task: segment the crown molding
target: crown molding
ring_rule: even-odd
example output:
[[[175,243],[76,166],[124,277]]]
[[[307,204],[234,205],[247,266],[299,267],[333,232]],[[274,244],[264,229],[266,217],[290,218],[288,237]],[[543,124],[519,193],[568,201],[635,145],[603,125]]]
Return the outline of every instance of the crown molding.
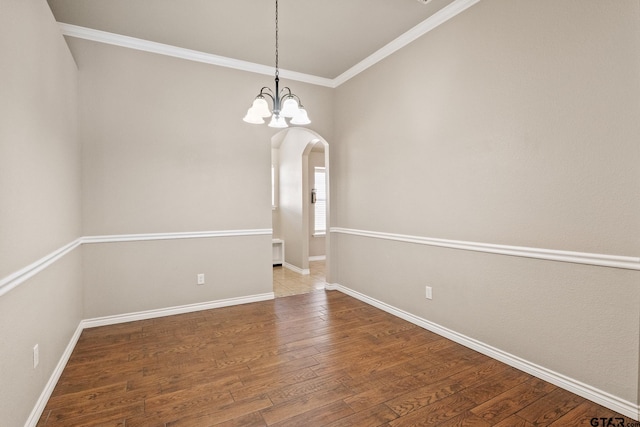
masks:
[[[378,50],[334,79],[334,87],[337,87],[364,71],[368,68],[399,50],[415,40],[456,16],[481,0],[456,0],[408,31]]]
[[[274,76],[274,67],[207,53],[122,35],[64,23],[58,23],[63,35],[76,38],[108,44],[187,60],[260,74]],[[280,69],[280,77],[287,79],[321,86],[334,87],[334,80],[288,70]]]
[[[58,23],[63,35],[162,55],[265,75],[274,76],[274,67],[202,52],[103,31],[65,23]],[[293,71],[280,69],[280,76],[286,79],[332,88],[336,88],[365,70],[413,41],[444,23],[480,1],[481,0],[456,0],[450,4],[349,69],[334,79],[326,78]]]

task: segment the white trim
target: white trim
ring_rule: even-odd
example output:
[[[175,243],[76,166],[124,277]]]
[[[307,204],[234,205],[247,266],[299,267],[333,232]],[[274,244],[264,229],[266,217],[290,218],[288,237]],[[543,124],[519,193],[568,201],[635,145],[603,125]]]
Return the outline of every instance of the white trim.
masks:
[[[274,67],[202,52],[117,34],[60,22],[59,26],[63,35],[71,37],[93,41],[162,55],[229,68],[265,75],[273,76],[275,71]],[[279,69],[280,77],[291,80],[303,82],[326,87],[334,87],[334,80],[288,70]]]
[[[62,35],[153,53],[234,69],[272,76],[275,72],[273,67],[236,59],[150,41],[70,24],[58,22]],[[442,9],[338,76],[332,79],[286,70],[280,69],[280,76],[286,79],[332,88],[336,88],[365,70],[398,50],[474,5],[481,0],[456,0]]]
[[[634,257],[569,251],[504,245],[443,239],[399,234],[352,229],[336,227],[332,227],[329,232],[333,233],[344,234],[402,242],[464,250],[547,260],[626,269],[635,270],[640,270],[640,257]]]
[[[245,230],[232,230],[189,232],[159,233],[117,235],[89,236],[80,237],[68,244],[60,248],[38,260],[0,280],[0,296],[4,295],[22,283],[40,272],[76,248],[82,244],[106,243],[140,241],[204,238],[249,236],[272,235],[272,229],[247,229]]]
[[[64,370],[68,361],[83,330],[82,322],[80,322],[58,362],[43,390],[29,416],[25,424],[25,427],[34,427],[36,426],[57,383]]]
[[[341,292],[407,321],[458,343],[530,374],[624,415],[640,421],[640,406],[589,385],[526,360],[474,339],[417,316],[351,289],[335,283],[326,285],[325,290],[336,290]]]
[[[38,260],[0,280],[0,296],[2,296],[22,283],[40,272],[79,246],[82,242],[82,238],[78,238],[70,243],[58,249]]]
[[[239,297],[194,304],[179,306],[133,313],[81,320],[76,330],[66,348],[25,424],[25,427],[35,427],[39,420],[52,393],[74,349],[83,330],[92,327],[112,325],[129,322],[198,311],[244,304],[269,300],[273,300],[275,296],[273,292],[260,294],[243,297]]]
[[[302,269],[292,264],[285,262],[282,263],[283,267],[302,275],[309,275],[311,270],[307,269]]]
[[[243,230],[230,230],[208,231],[184,232],[160,233],[132,234],[114,235],[88,236],[82,237],[82,243],[88,244],[97,243],[129,242],[134,241],[168,240],[181,239],[203,238],[226,237],[251,236],[268,235],[272,235],[272,229],[247,229]]]
[[[326,255],[321,255],[317,256],[310,256],[309,259],[310,262],[315,261],[321,261],[326,260]]]
[[[270,300],[275,299],[274,292],[259,294],[249,296],[230,298],[221,300],[177,306],[118,315],[109,316],[87,319],[81,321],[82,329],[104,326],[168,316],[231,306]]]
[[[375,52],[337,77],[333,81],[334,87],[338,87],[350,79],[354,77],[388,56],[401,49],[410,43],[444,23],[480,1],[481,0],[456,0],[451,3],[408,31]]]

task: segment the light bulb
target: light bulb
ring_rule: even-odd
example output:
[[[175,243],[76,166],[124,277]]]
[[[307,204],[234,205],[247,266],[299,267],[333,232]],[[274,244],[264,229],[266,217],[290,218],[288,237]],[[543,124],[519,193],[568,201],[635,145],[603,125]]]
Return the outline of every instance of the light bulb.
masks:
[[[254,100],[251,108],[253,109],[256,115],[258,115],[263,118],[271,116],[271,112],[269,110],[268,104],[264,97],[260,96]]]
[[[298,103],[293,97],[289,97],[284,101],[282,109],[280,113],[282,117],[290,118],[294,117],[298,111],[299,107],[298,108]]]
[[[274,128],[284,128],[288,127],[288,126],[284,118],[284,117],[277,115],[273,114],[271,121],[268,126]]]
[[[243,119],[245,122],[253,124],[264,124],[265,122],[262,117],[257,114],[256,113],[253,108],[248,109],[246,115]]]
[[[306,111],[304,108],[300,107],[298,111],[291,121],[291,124],[298,125],[304,125],[309,124],[311,123],[310,119],[309,119]]]

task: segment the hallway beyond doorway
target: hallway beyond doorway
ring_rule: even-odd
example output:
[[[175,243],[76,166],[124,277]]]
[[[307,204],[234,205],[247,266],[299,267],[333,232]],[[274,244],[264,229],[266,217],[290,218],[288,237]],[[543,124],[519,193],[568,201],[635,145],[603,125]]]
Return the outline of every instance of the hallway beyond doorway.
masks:
[[[275,298],[293,295],[308,293],[320,289],[324,289],[326,280],[325,267],[325,260],[320,261],[312,261],[309,263],[310,275],[304,275],[300,274],[281,266],[273,266],[273,286]]]

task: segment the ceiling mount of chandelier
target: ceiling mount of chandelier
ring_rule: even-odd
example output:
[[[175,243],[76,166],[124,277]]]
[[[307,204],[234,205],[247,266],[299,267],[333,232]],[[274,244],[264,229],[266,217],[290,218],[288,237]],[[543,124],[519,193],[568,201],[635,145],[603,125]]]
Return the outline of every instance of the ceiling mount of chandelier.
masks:
[[[260,92],[256,97],[243,120],[248,123],[255,124],[261,124],[265,123],[265,118],[272,117],[268,126],[276,128],[285,128],[289,126],[285,119],[290,119],[290,124],[295,125],[305,125],[311,123],[299,97],[293,93],[289,87],[279,88],[279,64],[278,9],[278,0],[275,0],[275,89],[273,92],[269,87],[263,87]],[[270,98],[273,106],[273,110],[269,111],[269,105],[266,98]]]

